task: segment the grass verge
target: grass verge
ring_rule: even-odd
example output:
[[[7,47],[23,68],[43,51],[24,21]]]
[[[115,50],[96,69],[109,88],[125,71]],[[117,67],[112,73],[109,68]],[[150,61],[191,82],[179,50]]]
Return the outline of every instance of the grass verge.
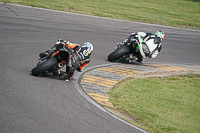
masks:
[[[199,0],[158,0],[160,1],[154,0],[99,0],[0,0],[1,2],[18,4],[30,6],[64,11],[91,15],[118,19],[149,23],[169,26],[194,29],[200,30],[200,4]]]
[[[133,122],[129,120],[129,122],[143,129],[151,132],[164,133],[175,133],[179,132],[184,133],[199,133],[200,129],[199,123],[200,119],[200,104],[199,100],[200,96],[200,74],[196,74],[192,75],[187,75],[175,76],[167,77],[147,78],[135,79],[131,79],[123,81],[117,84],[114,88],[109,91],[110,100],[114,105],[113,109],[122,111],[129,115],[129,117],[135,118]]]

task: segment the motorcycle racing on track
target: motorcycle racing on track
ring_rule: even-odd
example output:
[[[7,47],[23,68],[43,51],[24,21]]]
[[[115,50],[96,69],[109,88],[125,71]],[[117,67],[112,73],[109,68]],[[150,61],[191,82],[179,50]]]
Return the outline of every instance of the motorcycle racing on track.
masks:
[[[128,38],[121,43],[117,44],[117,47],[115,47],[115,50],[108,55],[108,61],[113,62],[117,60],[121,61],[119,62],[124,62],[129,63],[133,61],[136,61],[141,63],[143,62],[145,58],[156,58],[157,56],[160,52],[162,48],[162,44],[161,43],[163,40],[165,36],[164,32],[162,31],[156,31],[155,34],[151,33],[147,33],[143,32],[132,33]]]
[[[72,43],[68,41],[66,41],[59,39],[61,40],[58,40],[54,46],[53,46],[48,50],[39,54],[40,58],[39,61],[35,67],[31,70],[32,75],[37,76],[41,74],[50,73],[51,73],[56,76],[59,76],[66,81],[70,81],[76,69],[79,73],[80,72],[88,65],[90,61],[90,57],[93,51],[93,45],[89,42],[84,43],[82,46],[78,44]],[[66,67],[66,73],[61,73],[60,69],[64,67],[65,65]]]

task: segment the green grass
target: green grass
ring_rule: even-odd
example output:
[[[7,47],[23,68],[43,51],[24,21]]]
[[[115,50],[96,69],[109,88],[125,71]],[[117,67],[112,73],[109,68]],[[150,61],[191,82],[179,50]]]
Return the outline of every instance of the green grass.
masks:
[[[91,15],[118,19],[149,23],[169,26],[194,29],[200,30],[200,2],[197,0],[140,0],[0,0],[2,2],[18,4],[44,8],[78,13]]]
[[[130,121],[128,122],[133,123],[140,127],[144,129],[152,132],[163,133],[178,133],[176,132],[185,133],[200,133],[200,101],[200,75],[183,75],[181,76],[164,77],[152,78],[130,79],[117,84],[114,88],[109,91],[109,95],[110,99],[114,106],[113,108],[127,113],[131,117],[135,119],[135,121]]]

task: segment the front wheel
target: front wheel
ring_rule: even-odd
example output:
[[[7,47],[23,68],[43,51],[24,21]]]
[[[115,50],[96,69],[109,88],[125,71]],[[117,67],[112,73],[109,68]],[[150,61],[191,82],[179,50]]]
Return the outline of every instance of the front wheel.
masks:
[[[115,61],[124,55],[129,53],[130,51],[128,47],[124,45],[123,46],[118,48],[114,51],[108,55],[108,59],[110,62],[114,62]]]
[[[44,73],[49,70],[54,66],[57,64],[57,59],[54,57],[49,58],[51,59],[45,60],[47,61],[40,63],[42,64],[38,64],[35,68],[33,68],[31,72],[33,74],[31,75],[37,76]]]

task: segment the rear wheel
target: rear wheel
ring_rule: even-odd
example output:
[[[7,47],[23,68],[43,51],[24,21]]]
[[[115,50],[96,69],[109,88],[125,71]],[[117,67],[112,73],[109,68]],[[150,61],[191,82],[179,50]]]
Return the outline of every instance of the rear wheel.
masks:
[[[124,55],[129,53],[130,51],[128,47],[124,45],[123,46],[118,48],[114,51],[108,55],[108,59],[110,62],[114,62],[115,61]]]
[[[49,58],[51,59],[45,60],[47,61],[40,63],[42,64],[38,64],[35,68],[33,68],[31,72],[33,74],[31,75],[37,76],[44,73],[49,70],[55,65],[57,64],[57,59],[54,57]]]

